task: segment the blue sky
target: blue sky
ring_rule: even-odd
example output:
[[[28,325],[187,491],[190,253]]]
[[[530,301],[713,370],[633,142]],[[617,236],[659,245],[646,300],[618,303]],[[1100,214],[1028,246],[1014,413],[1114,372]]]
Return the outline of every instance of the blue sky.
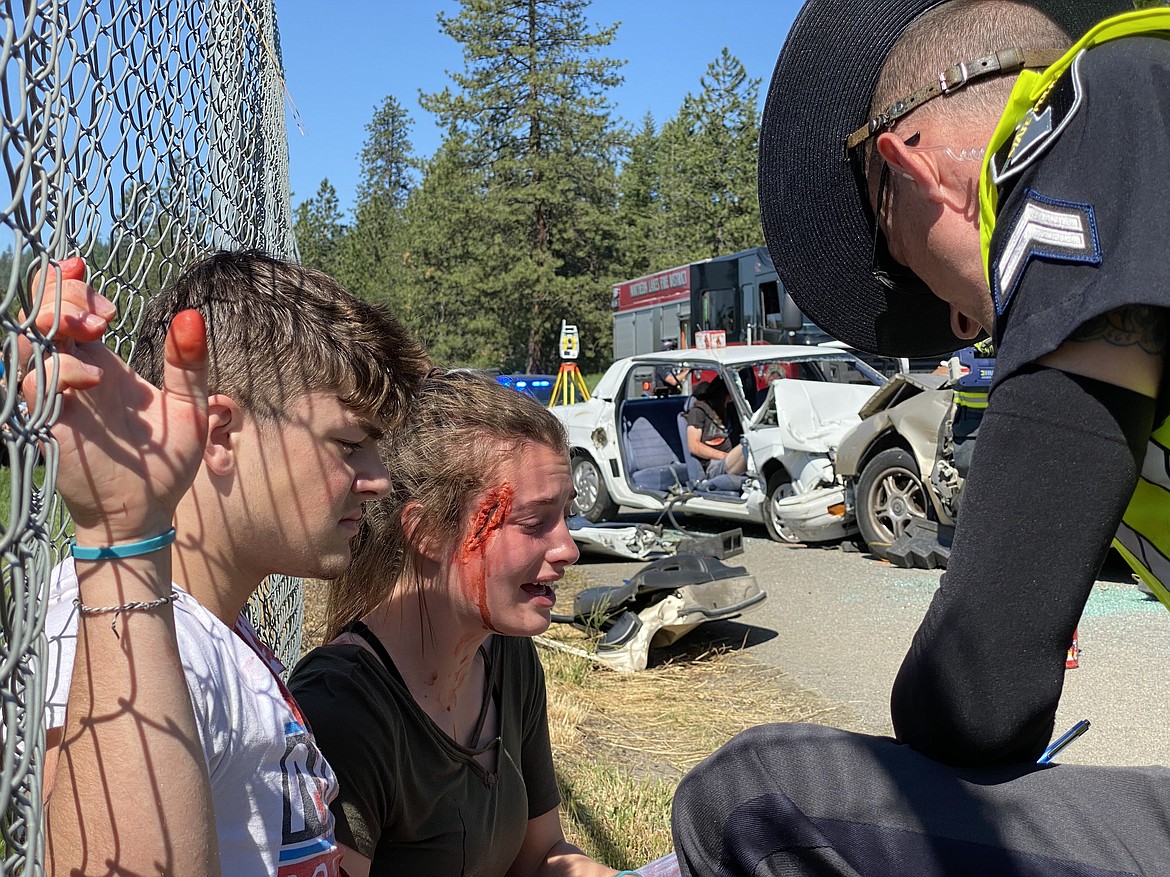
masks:
[[[414,122],[411,138],[417,155],[428,156],[438,147],[441,132],[418,104],[418,91],[438,91],[450,82],[447,71],[462,71],[461,47],[440,32],[435,17],[440,10],[456,15],[460,4],[443,0],[276,0],[288,89],[304,129],[302,134],[289,113],[288,126],[293,205],[313,195],[326,176],[337,190],[342,209],[350,209],[358,174],[358,156],[374,108],[390,93],[408,109]],[[649,110],[659,125],[677,111],[685,94],[699,91],[699,78],[725,45],[743,62],[750,76],[761,79],[761,105],[779,49],[800,4],[795,0],[593,0],[586,19],[603,25],[622,22],[607,55],[628,61],[621,71],[625,81],[611,93],[615,115],[636,125]]]

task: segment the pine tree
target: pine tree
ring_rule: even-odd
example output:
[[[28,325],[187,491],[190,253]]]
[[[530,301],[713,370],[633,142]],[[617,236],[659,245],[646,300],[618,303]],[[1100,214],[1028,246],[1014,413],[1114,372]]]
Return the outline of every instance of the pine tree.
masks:
[[[658,139],[657,129],[651,113],[647,113],[638,132],[631,138],[627,155],[618,176],[619,202],[617,217],[621,236],[620,260],[616,268],[620,279],[626,279],[662,269],[661,259],[666,255],[663,251],[659,170],[657,161]]]
[[[622,138],[610,120],[606,92],[620,81],[616,73],[619,62],[595,54],[613,41],[615,26],[591,31],[583,17],[589,0],[465,0],[457,17],[439,16],[440,28],[463,46],[464,72],[453,74],[453,87],[421,98],[424,108],[435,112],[451,136],[463,136],[467,166],[482,186],[478,200],[479,214],[471,225],[451,229],[453,235],[479,235],[483,244],[477,271],[476,307],[506,335],[503,367],[542,371],[555,365],[557,338],[562,318],[581,326],[583,356],[598,364],[610,346],[609,301],[604,282],[616,249],[615,207],[616,203],[615,152]]]
[[[407,112],[393,96],[387,96],[376,110],[366,128],[367,136],[359,156],[360,170],[352,228],[347,236],[339,278],[356,294],[373,301],[380,301],[398,309],[404,305],[406,270],[404,262],[405,230],[403,211],[414,184],[417,165],[409,135],[412,123]]]
[[[321,183],[315,196],[300,203],[294,211],[294,231],[302,264],[332,274],[336,273],[345,229],[336,191],[326,177]]]
[[[433,157],[423,165],[423,181],[411,194],[404,212],[409,246],[402,257],[407,274],[401,318],[439,363],[498,368],[508,360],[508,333],[497,321],[495,309],[486,300],[482,266],[494,264],[487,256],[491,244],[478,225],[484,216],[483,182],[472,165],[469,146],[463,136],[456,133],[446,139]]]
[[[688,94],[678,114],[664,124],[657,140],[655,161],[658,185],[658,209],[655,215],[655,223],[651,230],[650,240],[661,261],[649,270],[658,270],[719,254],[708,252],[700,242],[699,226],[703,224],[706,207],[694,176],[703,160],[703,153],[695,130],[693,100]]]
[[[410,138],[412,123],[408,113],[393,96],[387,96],[376,110],[371,120],[366,126],[367,137],[359,156],[361,175],[357,188],[357,200],[359,204],[375,199],[385,199],[392,208],[399,210],[404,206],[412,186],[416,163]]]
[[[701,93],[686,97],[678,115],[665,125],[659,139],[658,162],[660,169],[662,207],[668,238],[665,248],[678,263],[726,254],[761,244],[762,236],[759,220],[756,165],[759,133],[758,102],[760,80],[749,78],[742,63],[725,48],[700,80]]]

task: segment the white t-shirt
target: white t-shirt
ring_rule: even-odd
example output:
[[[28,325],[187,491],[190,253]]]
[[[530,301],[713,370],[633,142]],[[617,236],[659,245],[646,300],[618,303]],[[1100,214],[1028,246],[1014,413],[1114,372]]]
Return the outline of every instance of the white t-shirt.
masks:
[[[334,821],[327,805],[337,795],[337,779],[319,751],[297,705],[277,675],[284,669],[242,615],[232,630],[176,585],[179,596],[174,605],[178,643],[210,778],[223,874],[263,877],[338,877],[340,856],[334,836]],[[63,726],[76,644],[76,575],[71,557],[53,570],[46,623],[48,687],[45,727]]]

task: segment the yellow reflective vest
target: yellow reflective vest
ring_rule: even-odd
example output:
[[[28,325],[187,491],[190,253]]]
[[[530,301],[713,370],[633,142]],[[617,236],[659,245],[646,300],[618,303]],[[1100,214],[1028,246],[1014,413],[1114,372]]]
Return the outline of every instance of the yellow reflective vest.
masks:
[[[1083,50],[1118,38],[1158,31],[1170,32],[1170,8],[1149,8],[1115,16],[1097,25],[1054,64],[1043,70],[1024,70],[1020,74],[986,153],[980,181],[980,226],[983,261],[989,284],[991,275],[990,246],[996,219],[998,193],[990,167],[995,154],[1013,138],[1030,111],[1041,104],[1053,85]],[[1141,475],[1113,543],[1115,547],[1164,605],[1170,608],[1170,417],[1157,426],[1151,436]]]

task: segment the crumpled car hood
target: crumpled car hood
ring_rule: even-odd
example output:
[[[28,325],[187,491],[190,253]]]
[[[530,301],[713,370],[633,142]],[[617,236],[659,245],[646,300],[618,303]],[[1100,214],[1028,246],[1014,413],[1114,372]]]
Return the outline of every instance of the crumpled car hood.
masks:
[[[775,424],[785,449],[813,453],[827,453],[838,444],[842,436],[861,421],[857,411],[878,391],[878,387],[867,385],[781,379],[772,383],[765,401],[753,419],[752,424],[766,427]]]
[[[875,393],[858,412],[862,419],[869,417],[879,411],[890,409],[908,399],[925,391],[932,391],[940,388],[949,379],[944,375],[899,374],[895,376]]]

